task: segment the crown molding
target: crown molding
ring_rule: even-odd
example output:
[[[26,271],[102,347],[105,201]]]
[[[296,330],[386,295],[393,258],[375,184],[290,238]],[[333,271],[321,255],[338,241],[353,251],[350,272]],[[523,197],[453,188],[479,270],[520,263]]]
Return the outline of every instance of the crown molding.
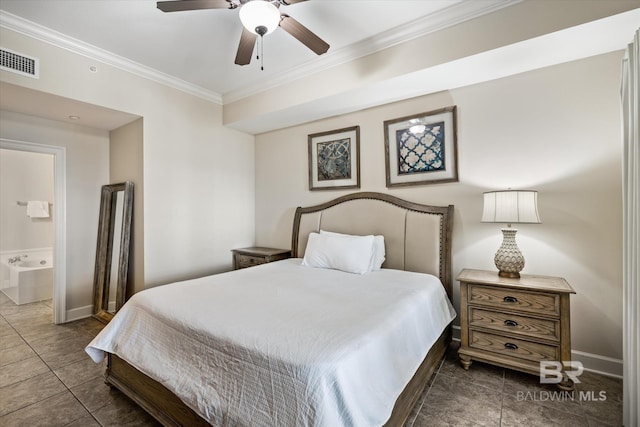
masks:
[[[217,93],[185,81],[110,52],[22,18],[4,11],[0,10],[0,26],[30,37],[114,67],[127,72],[218,104],[222,106],[222,96]]]
[[[312,61],[291,69],[274,77],[223,95],[159,71],[30,21],[4,11],[0,10],[0,26],[75,53],[101,62],[130,73],[221,105],[239,100],[282,85],[297,79],[320,72],[376,52],[495,11],[518,3],[524,0],[479,0],[481,1],[460,2],[426,17],[419,18],[401,28],[387,31],[357,43],[324,55]]]
[[[223,94],[223,103],[227,104],[282,85],[309,75],[317,73],[371,54],[376,52],[435,32],[522,2],[524,0],[481,0],[460,2],[428,16],[422,17],[408,23],[402,28],[395,28],[337,50],[329,52],[311,61],[294,68],[271,79],[262,80],[255,84],[246,86],[239,90]]]

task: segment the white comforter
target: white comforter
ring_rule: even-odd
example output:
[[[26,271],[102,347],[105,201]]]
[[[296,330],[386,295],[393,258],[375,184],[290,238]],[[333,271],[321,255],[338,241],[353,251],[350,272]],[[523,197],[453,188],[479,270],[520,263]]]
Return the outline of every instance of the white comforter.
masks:
[[[215,426],[380,426],[390,417],[395,401],[443,330],[456,315],[439,280],[435,276],[385,269],[363,275],[300,266],[300,259],[290,259],[260,266],[149,289],[134,295],[85,350],[96,363],[102,361],[105,351],[114,353],[171,390],[189,406]]]

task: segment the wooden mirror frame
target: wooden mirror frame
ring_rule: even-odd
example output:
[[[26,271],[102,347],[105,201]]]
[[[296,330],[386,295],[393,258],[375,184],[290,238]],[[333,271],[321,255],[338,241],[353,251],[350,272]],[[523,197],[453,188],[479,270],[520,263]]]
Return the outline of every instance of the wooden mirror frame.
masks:
[[[94,296],[93,317],[107,324],[115,315],[108,310],[114,242],[114,230],[116,214],[117,193],[123,190],[122,227],[120,238],[119,253],[117,257],[118,261],[115,308],[115,312],[124,304],[126,296],[131,227],[133,204],[133,183],[129,181],[117,184],[105,185],[102,188],[94,276]]]

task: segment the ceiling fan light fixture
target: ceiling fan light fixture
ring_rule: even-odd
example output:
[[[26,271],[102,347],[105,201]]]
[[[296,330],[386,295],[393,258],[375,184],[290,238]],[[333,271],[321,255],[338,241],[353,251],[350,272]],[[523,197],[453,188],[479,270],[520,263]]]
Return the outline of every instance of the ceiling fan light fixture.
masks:
[[[255,34],[262,36],[270,33],[278,27],[281,18],[278,8],[270,2],[265,0],[253,0],[242,5],[239,12],[240,19],[244,27],[249,31]]]

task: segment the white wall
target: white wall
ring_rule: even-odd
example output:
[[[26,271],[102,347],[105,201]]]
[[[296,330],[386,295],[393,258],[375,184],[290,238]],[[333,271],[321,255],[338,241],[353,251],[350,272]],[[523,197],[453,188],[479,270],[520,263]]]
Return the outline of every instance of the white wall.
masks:
[[[45,218],[31,218],[26,215],[26,207],[17,205],[16,201],[24,201],[35,200],[52,202],[54,193],[53,188],[53,155],[2,149],[0,149],[0,252],[26,249],[45,248],[53,247],[54,230],[53,225],[53,217]]]
[[[621,291],[621,165],[619,83],[622,52],[616,52],[463,88],[408,100],[256,136],[256,244],[289,248],[294,207],[319,203],[346,193],[346,191],[308,192],[307,134],[357,125],[361,126],[361,190],[386,192],[412,201],[438,205],[455,204],[453,262],[454,276],[463,268],[493,269],[493,255],[501,243],[500,224],[481,224],[482,191],[498,189],[535,189],[539,191],[539,207],[543,223],[539,225],[520,224],[517,240],[526,260],[525,273],[565,277],[578,293],[572,297],[572,334],[574,350],[620,359],[622,346]],[[385,185],[383,121],[444,107],[458,105],[459,182],[388,190]]]
[[[439,22],[445,27],[434,26],[435,31],[424,31],[413,38],[372,53],[354,46],[348,49],[349,61],[344,50],[330,51],[328,55],[317,60],[315,73],[302,75],[284,74],[277,85],[267,84],[263,91],[241,98],[225,96],[225,124],[254,133],[260,133],[378,105],[454,87],[460,87],[490,79],[514,74],[518,72],[625,48],[637,28],[638,0],[606,0],[555,1],[523,0],[504,8],[451,26],[445,25],[447,13],[434,15],[432,23]],[[617,15],[617,28],[604,30],[602,19]],[[636,10],[629,17],[623,12]],[[384,46],[388,36],[380,39]],[[421,81],[422,85],[408,84]]]
[[[143,117],[143,163],[144,193],[136,196],[144,198],[144,265],[145,287],[231,269],[231,248],[254,244],[254,137],[222,127],[222,106],[143,78],[4,28],[0,28],[3,47],[40,59],[40,79],[33,79],[0,70],[0,80],[16,85]],[[91,304],[91,297],[74,294],[67,308],[71,309]],[[82,243],[95,245],[93,234]],[[97,66],[97,72],[90,71],[91,66]],[[72,114],[82,116],[82,112]]]
[[[151,286],[232,269],[230,249],[254,244],[254,137],[221,127],[222,108],[209,102],[182,94],[176,94],[170,102],[144,116],[144,135],[145,283]]]
[[[109,180],[109,141],[107,132],[77,125],[72,125],[17,113],[0,110],[0,137],[8,139],[42,144],[66,148],[66,187],[67,199],[66,214],[67,228],[66,287],[67,291],[66,300],[67,310],[92,304],[93,288],[93,278],[101,186]]]
[[[145,288],[144,274],[144,186],[143,165],[144,161],[143,150],[143,119],[139,119],[110,132],[110,183],[113,184],[130,181],[134,184],[133,214],[130,241],[130,252],[128,268],[128,294],[131,295]]]

